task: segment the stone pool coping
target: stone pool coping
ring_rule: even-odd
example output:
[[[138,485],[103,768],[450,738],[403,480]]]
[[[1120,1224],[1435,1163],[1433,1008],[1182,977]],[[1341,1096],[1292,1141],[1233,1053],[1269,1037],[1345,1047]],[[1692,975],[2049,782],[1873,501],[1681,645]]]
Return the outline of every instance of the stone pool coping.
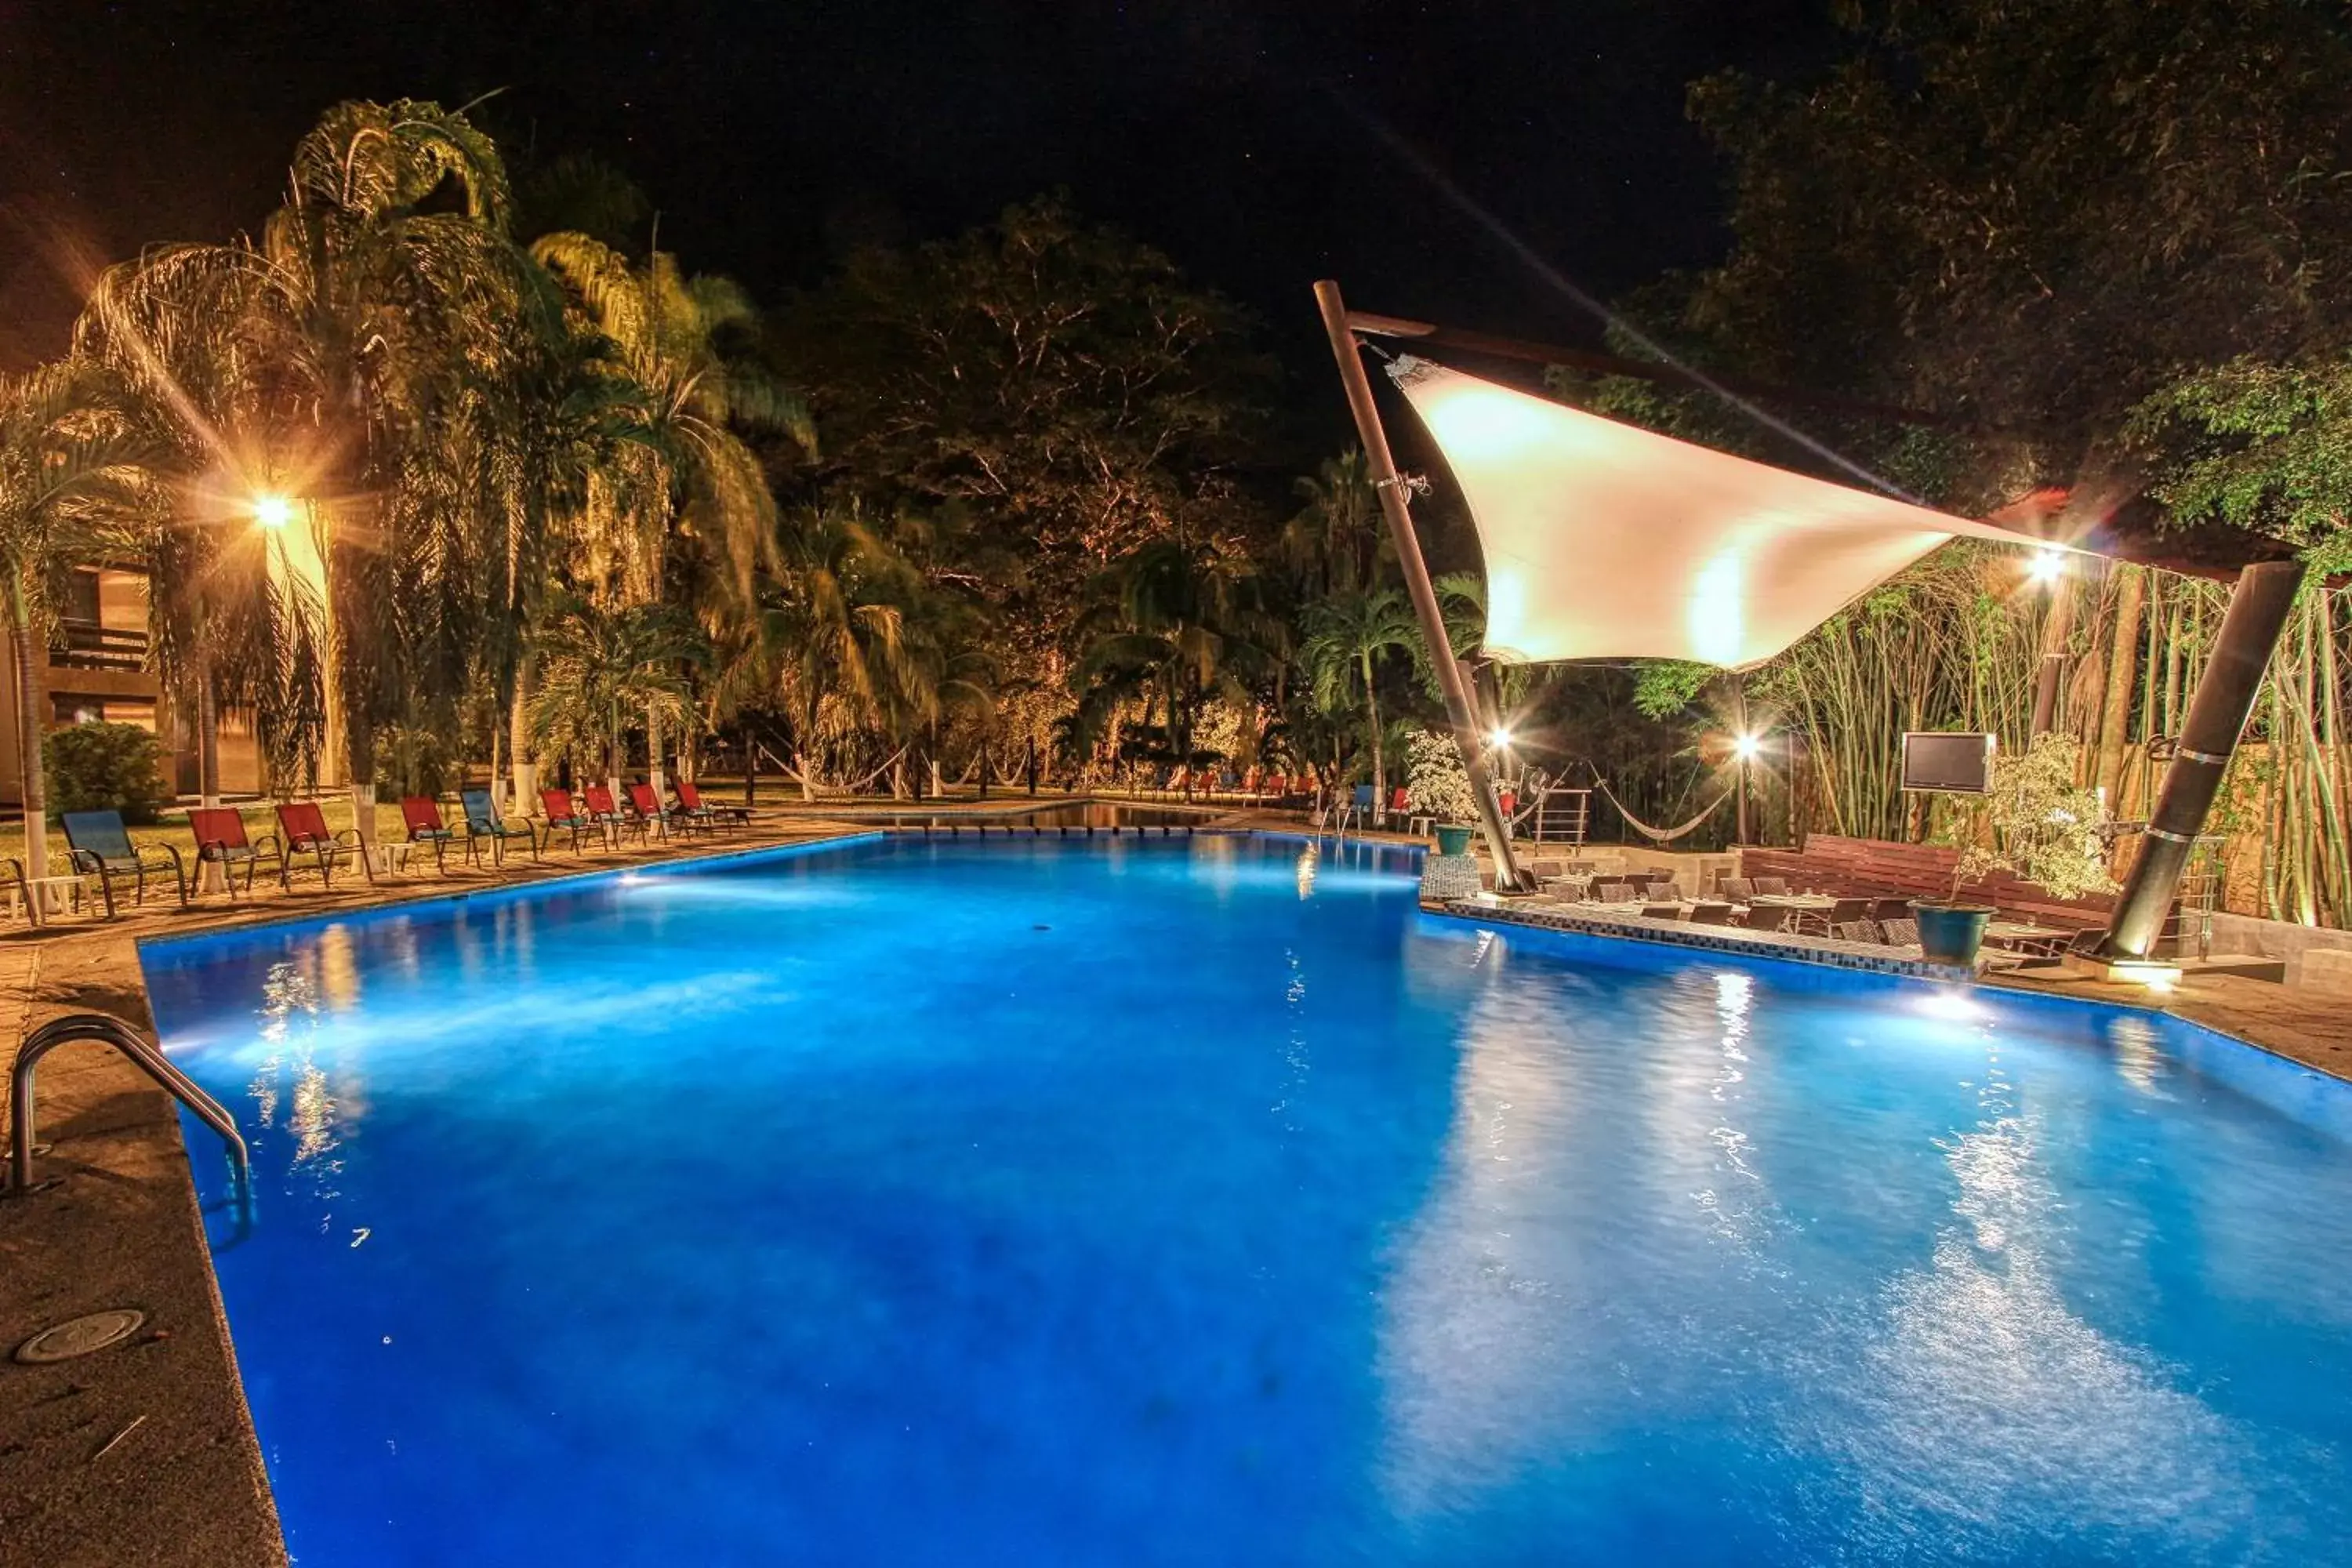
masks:
[[[0,1357],[46,1325],[109,1307],[135,1307],[147,1320],[132,1340],[80,1360],[36,1368],[0,1359],[0,1561],[65,1568],[272,1568],[288,1561],[257,1438],[246,1404],[174,1103],[113,1051],[75,1044],[44,1059],[38,1082],[39,1134],[52,1145],[37,1173],[65,1178],[59,1186],[26,1198],[0,1197]],[[631,872],[871,840],[870,828],[798,817],[758,822],[751,835],[682,847],[612,851],[572,863],[516,862],[496,873],[263,895],[247,902],[152,908],[110,924],[59,925],[0,943],[0,1003],[9,1057],[35,1026],[64,1012],[105,1011],[153,1032],[138,953],[140,943],[516,893]]]
[[[112,1052],[75,1045],[43,1064],[40,1125],[54,1146],[41,1171],[68,1177],[64,1186],[24,1202],[0,1198],[0,1356],[41,1326],[103,1307],[136,1306],[148,1321],[133,1342],[80,1361],[36,1369],[0,1360],[0,1560],[62,1568],[134,1568],[139,1565],[263,1568],[288,1561],[259,1446],[245,1401],[175,1109],[171,1100]],[[0,1002],[11,1050],[35,1025],[64,1011],[107,1010],[152,1032],[137,950],[141,943],[562,885],[638,868],[715,863],[795,846],[832,847],[879,837],[871,826],[796,814],[762,820],[752,837],[665,849],[610,851],[592,862],[511,865],[501,873],[268,896],[247,903],[142,912],[110,925],[57,927],[0,942]],[[2163,1005],[2136,986],[2006,976],[1995,985],[2178,1015],[2231,1038],[2352,1079],[2352,1024],[2337,1009],[2282,996],[2283,987],[2226,977],[2186,985]],[[1566,923],[1518,918],[1518,907],[1461,903],[1439,918],[1557,929],[1752,956],[1917,974],[1937,966],[1807,940],[1791,952],[1702,939],[1633,917]],[[1231,814],[1217,827],[1301,837],[1298,826],[1253,814]],[[1407,847],[1420,841],[1384,834],[1372,840]]]

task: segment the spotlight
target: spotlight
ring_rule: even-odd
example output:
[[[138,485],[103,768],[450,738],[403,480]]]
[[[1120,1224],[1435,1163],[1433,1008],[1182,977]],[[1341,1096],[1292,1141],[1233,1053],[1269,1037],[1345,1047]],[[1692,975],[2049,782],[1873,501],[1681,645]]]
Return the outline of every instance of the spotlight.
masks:
[[[1511,745],[1514,738],[1511,731],[1506,726],[1498,726],[1490,731],[1488,739],[1491,746],[1496,749],[1505,749]]]
[[[1734,738],[1734,750],[1738,759],[1743,762],[1753,761],[1761,752],[1761,740],[1753,734],[1741,734]]]
[[[293,519],[293,503],[282,495],[262,494],[254,497],[251,502],[251,512],[256,522],[265,528],[275,530],[286,527]]]
[[[2033,581],[2045,585],[2053,584],[2064,574],[2065,563],[2063,553],[2054,549],[2044,549],[2036,552],[2028,564],[2028,574]]]

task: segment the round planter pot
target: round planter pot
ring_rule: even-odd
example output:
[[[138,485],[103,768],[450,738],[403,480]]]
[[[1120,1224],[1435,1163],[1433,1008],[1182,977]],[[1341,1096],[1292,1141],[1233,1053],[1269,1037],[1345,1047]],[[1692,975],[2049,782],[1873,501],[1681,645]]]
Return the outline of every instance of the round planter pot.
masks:
[[[1447,856],[1461,856],[1468,853],[1475,827],[1464,825],[1439,825],[1433,829],[1439,853]]]
[[[1987,923],[1995,911],[1991,908],[1914,901],[1910,906],[1916,917],[1924,957],[1929,962],[1952,965],[1973,966]]]

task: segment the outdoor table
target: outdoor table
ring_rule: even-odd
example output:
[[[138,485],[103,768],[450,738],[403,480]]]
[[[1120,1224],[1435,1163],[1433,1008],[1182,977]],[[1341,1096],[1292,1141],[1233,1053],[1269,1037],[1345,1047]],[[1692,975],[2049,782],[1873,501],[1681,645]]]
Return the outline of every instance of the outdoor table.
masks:
[[[80,913],[88,889],[83,878],[78,875],[32,878],[26,879],[25,890],[44,913]],[[24,914],[18,886],[13,881],[0,884],[0,892],[5,892],[9,915]],[[52,889],[56,897],[44,897]]]
[[[1832,909],[1839,900],[1828,895],[1799,894],[1767,895],[1759,894],[1752,896],[1748,901],[1750,907],[1780,907],[1805,910],[1822,911]]]

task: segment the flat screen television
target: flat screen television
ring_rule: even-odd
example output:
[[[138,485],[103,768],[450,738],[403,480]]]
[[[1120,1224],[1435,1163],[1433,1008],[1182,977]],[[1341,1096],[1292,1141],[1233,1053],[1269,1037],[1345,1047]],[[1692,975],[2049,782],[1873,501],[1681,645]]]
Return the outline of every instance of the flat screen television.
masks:
[[[1906,732],[1902,739],[1902,786],[1903,791],[1984,794],[1990,792],[1992,764],[1996,749],[1996,736],[1988,732]]]

